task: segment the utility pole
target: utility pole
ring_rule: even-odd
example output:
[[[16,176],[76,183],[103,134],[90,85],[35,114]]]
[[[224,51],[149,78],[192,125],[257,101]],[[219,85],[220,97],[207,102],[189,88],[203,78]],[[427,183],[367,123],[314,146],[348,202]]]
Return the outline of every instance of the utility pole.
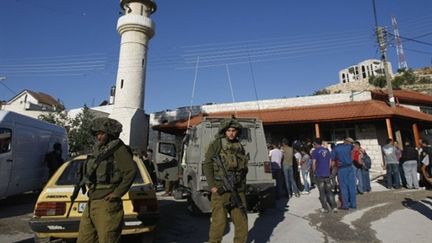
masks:
[[[387,89],[389,102],[391,107],[395,107],[395,99],[393,94],[392,83],[391,79],[388,65],[387,60],[387,31],[384,27],[378,26],[376,11],[375,4],[375,0],[373,0],[373,7],[375,22],[375,29],[380,50],[381,54],[381,60],[384,67],[385,76],[387,85]]]

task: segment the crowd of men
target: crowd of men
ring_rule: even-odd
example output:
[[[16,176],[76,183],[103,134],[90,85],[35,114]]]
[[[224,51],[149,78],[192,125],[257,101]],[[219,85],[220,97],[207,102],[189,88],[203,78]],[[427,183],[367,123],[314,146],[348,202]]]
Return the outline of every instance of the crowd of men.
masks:
[[[383,156],[383,167],[386,171],[386,187],[389,189],[398,189],[402,187],[409,189],[419,189],[419,187],[424,187],[427,189],[432,189],[432,167],[430,164],[430,157],[432,153],[432,148],[427,140],[420,140],[420,147],[416,147],[407,140],[402,148],[397,142],[390,138],[388,138],[386,145],[382,146]]]
[[[371,158],[359,142],[348,137],[336,144],[328,144],[319,138],[307,141],[295,141],[291,144],[285,137],[278,146],[271,143],[268,147],[269,151],[269,159],[272,163],[272,175],[276,182],[275,195],[277,199],[285,196],[289,198],[298,197],[302,194],[307,195],[311,189],[317,187],[319,192],[319,198],[322,207],[321,212],[355,209],[357,207],[356,200],[357,194],[363,194],[371,191],[370,172],[372,163]],[[431,168],[429,158],[432,153],[432,149],[427,140],[421,140],[422,146],[416,148],[407,141],[402,149],[396,142],[389,138],[382,148],[383,160],[383,168],[386,172],[384,183],[388,189],[398,189],[404,187],[408,189],[418,189],[421,185],[427,189],[432,188]],[[338,196],[339,205],[336,204],[335,195]],[[417,177],[420,173],[420,183]]]

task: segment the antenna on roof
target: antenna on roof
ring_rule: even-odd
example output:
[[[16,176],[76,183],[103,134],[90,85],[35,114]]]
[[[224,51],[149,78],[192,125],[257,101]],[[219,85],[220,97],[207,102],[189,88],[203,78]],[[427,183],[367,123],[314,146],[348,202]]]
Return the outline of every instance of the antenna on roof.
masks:
[[[237,111],[235,101],[234,94],[232,86],[231,78],[230,76],[229,67],[227,63],[226,65],[226,69],[229,83],[232,99],[232,101],[233,103],[235,116],[237,116]]]
[[[254,91],[257,104],[258,112],[261,121],[262,119],[260,105],[260,104],[259,100],[256,86],[256,82],[254,73],[252,63],[250,54],[249,50],[249,46],[248,48],[248,55],[249,65],[252,77]]]
[[[196,84],[198,71],[199,60],[199,56],[197,56],[197,58],[195,68],[195,73],[193,83],[191,98],[190,103],[189,109],[188,120],[186,130],[186,134],[189,130],[190,123],[192,111],[192,107],[194,96]]]

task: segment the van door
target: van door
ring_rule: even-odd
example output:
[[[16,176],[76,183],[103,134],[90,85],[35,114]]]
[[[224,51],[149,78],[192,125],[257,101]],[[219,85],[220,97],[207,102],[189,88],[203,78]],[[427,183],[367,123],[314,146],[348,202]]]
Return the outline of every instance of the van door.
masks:
[[[156,149],[155,159],[157,170],[157,175],[159,179],[169,181],[177,181],[179,176],[179,165],[177,157],[176,148],[175,144],[166,142],[159,142],[157,145],[157,151]]]
[[[3,123],[1,128],[0,126],[0,198],[7,197],[7,193],[10,180],[13,159],[12,146],[12,129],[4,126],[3,127]]]

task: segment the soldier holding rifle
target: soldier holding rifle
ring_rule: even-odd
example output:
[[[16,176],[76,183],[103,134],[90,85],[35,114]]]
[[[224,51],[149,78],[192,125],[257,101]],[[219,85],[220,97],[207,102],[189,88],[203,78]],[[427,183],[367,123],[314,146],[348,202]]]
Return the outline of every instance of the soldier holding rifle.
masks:
[[[221,242],[227,222],[227,214],[229,213],[235,228],[234,243],[243,243],[247,241],[248,225],[246,211],[246,200],[245,196],[247,167],[249,160],[238,138],[240,134],[242,126],[234,117],[230,119],[226,119],[221,122],[220,129],[215,139],[210,145],[207,151],[203,165],[203,170],[211,191],[211,202],[212,212],[209,239],[209,243]]]
[[[120,238],[123,225],[123,217],[124,215],[121,197],[127,193],[133,182],[137,169],[130,150],[118,137],[122,130],[122,125],[116,120],[108,118],[96,118],[92,121],[91,130],[98,143],[95,147],[93,154],[87,160],[83,166],[82,179],[77,185],[72,200],[74,200],[80,188],[84,187],[88,188],[88,194],[89,200],[81,218],[77,242],[82,243],[105,242],[120,242]]]

